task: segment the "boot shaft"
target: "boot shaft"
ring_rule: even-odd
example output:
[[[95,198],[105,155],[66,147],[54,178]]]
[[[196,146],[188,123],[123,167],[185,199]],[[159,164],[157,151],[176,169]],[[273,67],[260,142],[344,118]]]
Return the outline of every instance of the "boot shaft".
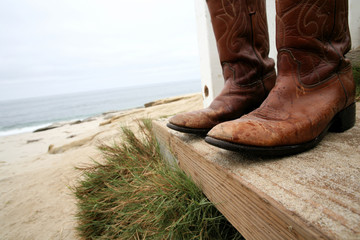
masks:
[[[266,4],[265,0],[207,0],[207,1],[218,49],[220,61],[222,65],[225,81],[230,79],[234,80],[237,84],[244,85],[251,84],[274,70],[274,61],[268,57],[269,49],[269,42],[266,13]]]
[[[351,63],[343,56],[350,50],[351,42],[348,24],[348,0],[276,0],[276,10],[277,14],[276,19],[276,39],[279,56],[283,53],[287,51],[298,64],[298,69],[301,83],[308,86],[317,84],[329,77],[329,75],[340,71]],[[290,67],[278,57],[278,70],[279,74],[288,74]]]

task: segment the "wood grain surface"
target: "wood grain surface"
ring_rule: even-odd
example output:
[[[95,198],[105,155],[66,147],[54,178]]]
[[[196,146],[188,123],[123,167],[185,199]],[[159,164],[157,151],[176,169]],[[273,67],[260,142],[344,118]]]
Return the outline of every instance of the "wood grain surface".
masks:
[[[207,196],[246,239],[360,239],[360,118],[360,108],[358,103],[357,112],[357,122],[355,127],[343,133],[329,133],[320,144],[313,150],[293,156],[280,158],[265,158],[227,151],[209,145],[200,137],[176,132],[165,127],[167,120],[158,120],[153,122],[154,129],[163,151],[167,158],[174,158],[182,169],[190,175]]]

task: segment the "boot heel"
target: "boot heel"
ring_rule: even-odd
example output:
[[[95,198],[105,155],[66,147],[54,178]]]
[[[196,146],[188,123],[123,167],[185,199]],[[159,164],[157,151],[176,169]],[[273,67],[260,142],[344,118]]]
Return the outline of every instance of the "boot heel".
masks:
[[[355,125],[356,115],[356,107],[354,102],[353,104],[352,104],[343,110],[338,113],[334,118],[333,123],[330,128],[329,131],[334,132],[343,132],[351,128]]]

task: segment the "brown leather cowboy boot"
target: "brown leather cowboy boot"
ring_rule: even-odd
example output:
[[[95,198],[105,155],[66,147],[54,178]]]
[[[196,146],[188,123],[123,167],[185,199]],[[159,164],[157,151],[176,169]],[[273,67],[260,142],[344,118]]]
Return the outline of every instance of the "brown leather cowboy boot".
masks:
[[[253,151],[258,154],[274,155],[293,154],[312,148],[320,142],[328,130],[342,132],[354,126],[355,120],[355,88],[350,61],[343,56],[349,51],[351,43],[348,25],[348,5],[347,0],[324,0],[320,1],[302,0],[276,0],[277,23],[278,75],[276,84],[267,98],[258,109],[236,120],[218,125],[209,132],[206,141],[211,144],[226,149],[239,151],[246,150]]]
[[[253,110],[259,106],[266,97],[274,85],[276,78],[276,74],[274,68],[274,61],[268,57],[269,46],[266,13],[265,4],[265,0],[207,0],[217,44],[219,55],[225,81],[225,85],[222,91],[213,101],[209,107],[201,110],[187,113],[179,114],[171,118],[167,126],[175,130],[188,133],[205,134],[213,127],[222,122],[235,119]]]

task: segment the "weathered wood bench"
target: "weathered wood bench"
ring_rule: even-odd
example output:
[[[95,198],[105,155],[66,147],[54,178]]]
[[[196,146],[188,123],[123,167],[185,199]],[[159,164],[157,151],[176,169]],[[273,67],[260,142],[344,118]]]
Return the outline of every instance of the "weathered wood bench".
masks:
[[[173,131],[166,127],[166,120],[153,121],[154,130],[165,154],[170,158],[174,158],[182,169],[192,177],[205,194],[246,239],[360,239],[360,109],[360,103],[357,107],[357,122],[355,127],[343,133],[331,133],[326,136],[319,146],[312,150],[295,156],[268,159],[219,149],[205,143],[202,138]]]

